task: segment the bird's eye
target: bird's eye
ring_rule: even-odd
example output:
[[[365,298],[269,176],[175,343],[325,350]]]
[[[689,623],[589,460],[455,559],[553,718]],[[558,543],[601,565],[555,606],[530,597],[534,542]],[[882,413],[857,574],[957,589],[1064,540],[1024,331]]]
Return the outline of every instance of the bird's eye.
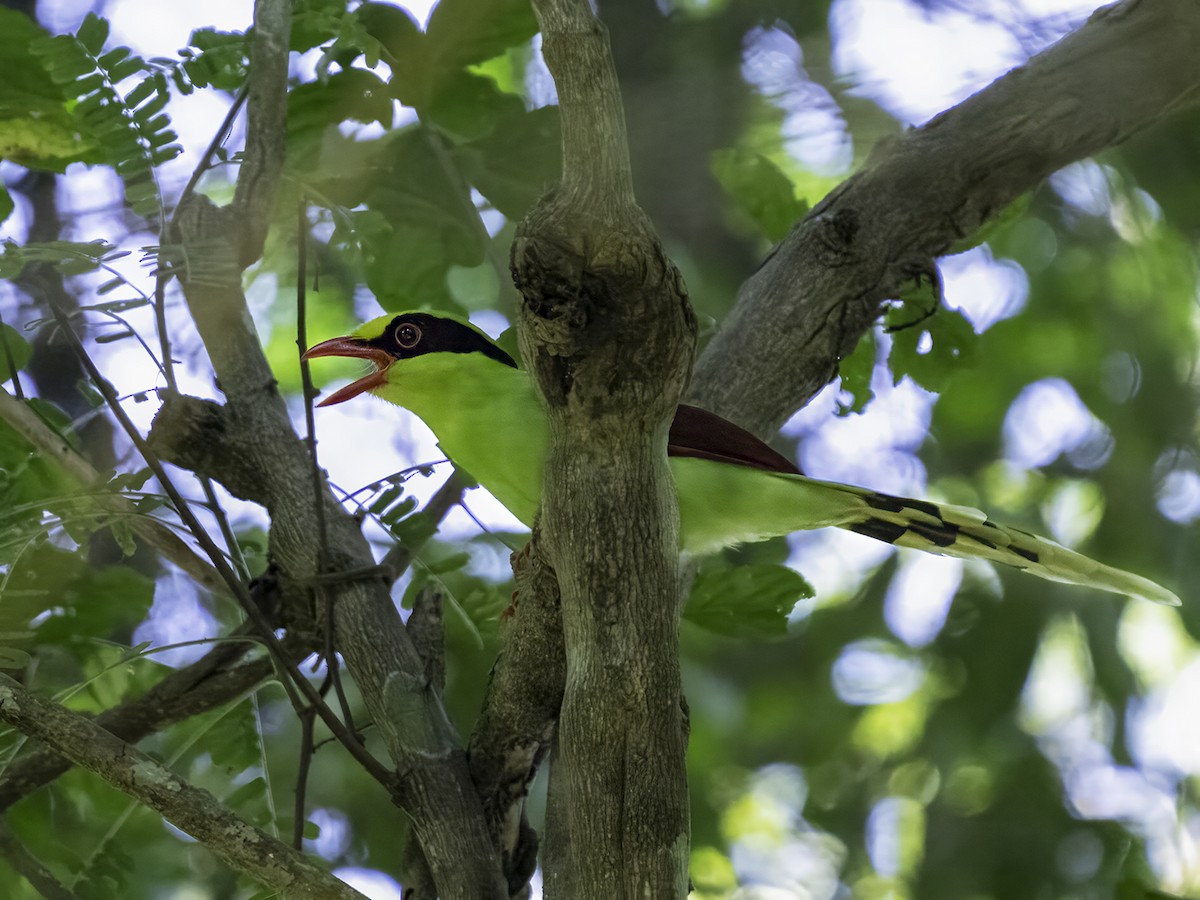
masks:
[[[421,339],[422,335],[420,328],[412,323],[406,323],[397,327],[395,334],[396,340],[400,347],[407,349],[411,349],[417,345]]]

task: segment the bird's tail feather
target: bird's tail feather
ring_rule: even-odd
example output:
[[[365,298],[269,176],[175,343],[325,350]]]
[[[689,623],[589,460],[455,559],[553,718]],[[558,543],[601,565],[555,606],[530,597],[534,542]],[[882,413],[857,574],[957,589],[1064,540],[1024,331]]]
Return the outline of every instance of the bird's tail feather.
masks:
[[[939,554],[965,558],[980,558],[1013,566],[1046,579],[1091,587],[1171,605],[1180,605],[1180,600],[1174,593],[1143,577],[1108,566],[1042,537],[993,522],[982,512],[972,508],[897,497],[847,485],[826,483],[860,499],[862,505],[853,503],[840,527],[893,544]]]

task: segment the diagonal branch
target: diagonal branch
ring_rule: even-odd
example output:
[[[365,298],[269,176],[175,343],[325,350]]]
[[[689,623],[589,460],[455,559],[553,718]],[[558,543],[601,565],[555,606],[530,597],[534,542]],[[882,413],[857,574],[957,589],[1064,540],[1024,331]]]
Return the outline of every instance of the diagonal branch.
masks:
[[[8,676],[0,675],[0,720],[41,741],[75,763],[99,775],[108,783],[162,814],[167,820],[194,838],[229,865],[250,874],[288,898],[350,898],[363,896],[298,852],[236,816],[208,792],[191,785],[147,755],[110,734],[90,720],[33,694]]]
[[[95,724],[122,740],[135,743],[155,732],[238,699],[257,687],[276,672],[272,658],[263,656],[241,664],[236,663],[254,644],[246,637],[252,629],[244,625],[232,638],[224,641],[196,662],[172,672],[141,696],[125,701],[103,712],[94,719]],[[37,746],[23,753],[6,767],[0,782],[0,810],[6,809],[25,796],[60,776],[70,768],[69,761],[46,746]],[[307,642],[288,636],[283,643],[289,658],[295,665],[312,651]]]
[[[1200,99],[1200,7],[1193,0],[1123,1],[1094,13],[1088,23],[1036,57],[922,127],[877,146],[864,169],[833,191],[801,222],[742,287],[736,306],[700,359],[687,398],[767,437],[837,374],[838,364],[878,316],[880,305],[951,246],[1060,167],[1115,144],[1157,120]]]

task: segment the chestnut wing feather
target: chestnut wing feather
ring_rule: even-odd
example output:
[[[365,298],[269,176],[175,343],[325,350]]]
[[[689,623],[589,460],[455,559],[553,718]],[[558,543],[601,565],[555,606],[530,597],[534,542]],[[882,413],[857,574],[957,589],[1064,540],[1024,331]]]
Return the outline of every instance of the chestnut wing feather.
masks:
[[[802,474],[796,465],[749,432],[716,414],[698,407],[681,404],[677,409],[668,437],[668,455],[674,457],[688,457],[706,459],[789,474]]]

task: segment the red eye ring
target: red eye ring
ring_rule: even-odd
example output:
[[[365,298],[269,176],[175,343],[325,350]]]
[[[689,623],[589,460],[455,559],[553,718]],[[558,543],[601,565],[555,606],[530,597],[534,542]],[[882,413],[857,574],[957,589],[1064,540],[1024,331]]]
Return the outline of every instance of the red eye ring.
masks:
[[[394,334],[396,342],[402,349],[412,349],[419,343],[422,337],[421,329],[417,325],[410,323],[403,323],[396,328]]]

